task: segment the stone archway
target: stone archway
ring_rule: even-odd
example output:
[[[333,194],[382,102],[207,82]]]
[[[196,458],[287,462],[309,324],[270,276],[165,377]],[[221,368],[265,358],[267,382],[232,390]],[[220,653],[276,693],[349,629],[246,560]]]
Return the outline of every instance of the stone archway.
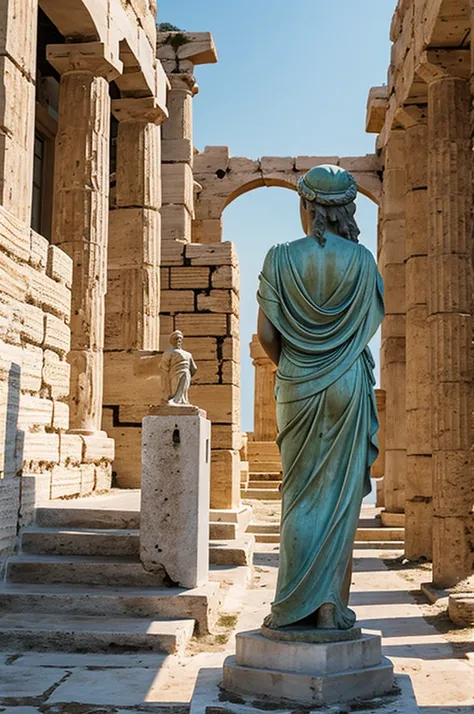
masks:
[[[323,164],[339,165],[352,173],[356,179],[361,193],[377,204],[381,202],[382,186],[380,159],[375,155],[368,155],[364,157],[298,157],[294,158],[266,157],[256,160],[230,156],[228,147],[206,147],[204,151],[194,156],[195,202],[195,219],[193,223],[193,242],[201,243],[220,242],[222,238],[222,216],[224,209],[238,197],[254,189],[262,187],[282,187],[295,190],[298,178],[312,167]]]

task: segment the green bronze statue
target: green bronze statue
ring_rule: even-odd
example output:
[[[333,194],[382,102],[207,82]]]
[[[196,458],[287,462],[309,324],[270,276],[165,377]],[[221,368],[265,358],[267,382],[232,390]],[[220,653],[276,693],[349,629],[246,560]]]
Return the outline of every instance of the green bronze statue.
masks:
[[[362,500],[370,491],[370,468],[376,457],[378,423],[374,390],[373,359],[368,344],[383,319],[383,284],[372,254],[358,242],[359,229],[355,220],[357,185],[351,174],[338,167],[328,165],[313,168],[297,182],[306,237],[272,247],[265,258],[258,291],[259,313],[258,335],[263,348],[277,366],[276,387],[278,438],[283,470],[280,562],[275,600],[264,624],[272,629],[300,625],[325,629],[350,629],[355,623],[355,614],[348,606],[352,567],[352,551]]]

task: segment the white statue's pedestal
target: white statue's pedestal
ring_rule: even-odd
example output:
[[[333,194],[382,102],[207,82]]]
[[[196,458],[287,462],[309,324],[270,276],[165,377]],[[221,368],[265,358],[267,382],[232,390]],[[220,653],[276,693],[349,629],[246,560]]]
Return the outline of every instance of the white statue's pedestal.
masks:
[[[381,639],[378,635],[362,634],[355,628],[350,635],[357,638],[348,640],[312,642],[304,641],[287,641],[265,637],[258,630],[240,633],[236,637],[236,656],[227,658],[224,663],[223,688],[234,693],[257,695],[266,695],[270,697],[308,705],[322,705],[359,699],[367,699],[389,693],[393,686],[393,665],[381,654]],[[321,640],[331,640],[331,631],[319,631]],[[316,630],[306,630],[307,639],[318,639]],[[342,631],[334,631],[334,637],[341,637]],[[273,631],[272,637],[278,637],[277,631]],[[299,635],[304,639],[304,631]]]
[[[209,561],[210,444],[210,423],[204,411],[192,406],[175,407],[174,406],[152,407],[149,415],[143,419],[142,440],[142,472],[140,530],[140,559],[145,569],[152,572],[164,572],[167,584],[187,588],[199,587],[208,581]]]

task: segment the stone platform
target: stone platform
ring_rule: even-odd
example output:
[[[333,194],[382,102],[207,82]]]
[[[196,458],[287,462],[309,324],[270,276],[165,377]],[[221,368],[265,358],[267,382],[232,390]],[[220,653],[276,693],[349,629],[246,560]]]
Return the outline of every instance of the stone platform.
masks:
[[[382,656],[380,636],[372,634],[361,634],[359,638],[343,641],[315,643],[276,640],[263,636],[259,630],[237,633],[236,640],[236,655],[227,658],[224,663],[223,688],[231,693],[265,695],[275,699],[310,705],[322,705],[380,696],[389,693],[393,687],[393,667],[390,661]]]

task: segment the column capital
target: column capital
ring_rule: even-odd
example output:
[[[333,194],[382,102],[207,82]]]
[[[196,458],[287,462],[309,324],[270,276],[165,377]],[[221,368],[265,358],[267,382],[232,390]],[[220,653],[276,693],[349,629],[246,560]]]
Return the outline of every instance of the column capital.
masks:
[[[157,124],[161,124],[168,118],[168,113],[165,106],[161,106],[155,97],[146,97],[144,98],[125,98],[117,99],[112,101],[112,112],[115,118],[120,122],[124,121],[131,122],[143,122]]]
[[[421,105],[403,105],[396,110],[395,119],[405,130],[417,125],[427,124],[428,112],[428,108],[426,104]]]
[[[170,91],[187,91],[194,97],[199,91],[199,87],[193,74],[185,72],[181,72],[179,73],[171,73],[166,75],[170,83]]]
[[[86,43],[69,43],[57,45],[47,45],[47,59],[52,66],[61,74],[77,72],[83,72],[90,73],[95,76],[99,76],[111,81],[121,74],[123,69],[123,63],[108,50],[103,42],[90,42]]]
[[[252,340],[250,344],[250,355],[253,361],[253,365],[256,367],[263,367],[272,371],[272,372],[277,370],[277,366],[272,362],[263,349],[258,338],[258,335],[254,334]]]
[[[440,80],[450,78],[469,79],[471,74],[470,61],[470,50],[466,49],[429,49],[422,53],[419,64],[416,69],[416,72],[428,85]]]

